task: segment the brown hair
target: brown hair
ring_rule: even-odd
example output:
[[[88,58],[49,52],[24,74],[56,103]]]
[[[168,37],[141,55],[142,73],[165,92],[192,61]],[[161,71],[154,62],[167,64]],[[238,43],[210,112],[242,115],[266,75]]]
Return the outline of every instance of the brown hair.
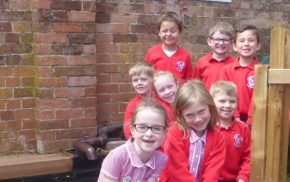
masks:
[[[131,121],[131,125],[133,126],[135,122],[136,118],[136,115],[140,112],[144,110],[149,109],[154,110],[160,113],[164,118],[164,126],[166,127],[168,126],[168,122],[167,113],[165,109],[160,105],[152,101],[144,101],[140,103],[139,103],[133,114]]]
[[[240,33],[245,32],[243,31],[249,30],[253,32],[253,33],[256,37],[258,43],[260,43],[260,36],[258,30],[256,26],[247,24],[248,25],[241,25],[241,26],[237,28],[235,37],[235,41],[237,39],[237,35]]]
[[[214,25],[214,26],[209,29],[209,35],[208,33],[209,38],[213,38],[212,37],[215,32],[221,32],[221,33],[229,36],[231,40],[233,40],[235,33],[234,29],[232,25],[226,22],[219,22]]]
[[[159,32],[162,22],[166,21],[173,22],[178,26],[179,33],[180,32],[182,32],[182,21],[178,14],[174,12],[167,12],[163,14],[162,14],[159,19],[157,25],[158,30]]]
[[[237,99],[237,89],[236,85],[232,82],[221,80],[219,80],[213,84],[212,85],[210,89],[210,93],[212,97],[214,97],[216,93],[217,94],[221,92],[225,92],[227,94],[225,95],[236,97]]]
[[[212,129],[214,128],[216,124],[219,119],[219,116],[213,99],[203,84],[200,80],[191,80],[182,85],[176,95],[174,105],[174,110],[177,120],[178,123],[181,129],[185,132],[185,136],[186,136],[189,128],[183,116],[182,115],[182,111],[187,108],[191,106],[193,104],[204,104],[208,105],[210,114],[211,116],[210,121],[207,127],[207,128]]]

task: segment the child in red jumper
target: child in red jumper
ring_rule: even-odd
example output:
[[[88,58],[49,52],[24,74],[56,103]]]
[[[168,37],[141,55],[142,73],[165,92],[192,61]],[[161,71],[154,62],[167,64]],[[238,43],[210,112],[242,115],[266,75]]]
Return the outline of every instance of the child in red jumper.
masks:
[[[173,110],[173,106],[172,106],[177,92],[179,87],[179,85],[175,77],[171,72],[167,71],[159,71],[155,73],[153,79],[153,85],[156,92],[158,96],[157,101],[158,102],[166,109],[168,117],[168,121],[171,123],[175,121],[176,120],[174,114]]]
[[[219,182],[249,182],[250,170],[250,150],[251,134],[248,125],[242,122],[238,121],[234,118],[234,114],[237,108],[237,90],[235,84],[231,82],[219,80],[211,86],[210,92],[215,102],[218,112],[219,112],[220,120],[217,127],[221,132],[223,134],[226,141],[226,156],[224,168],[221,170],[221,174]]]
[[[224,165],[225,155],[225,142],[221,133],[215,127],[216,123],[219,119],[218,113],[213,100],[201,81],[197,80],[193,80],[187,82],[181,86],[176,96],[174,103],[174,111],[177,118],[177,123],[169,128],[166,139],[164,143],[164,151],[168,158],[168,162],[160,178],[160,182],[217,182],[220,175],[220,171]]]
[[[232,25],[226,22],[219,22],[209,29],[209,33],[208,37],[207,42],[210,47],[212,51],[204,56],[200,57],[194,67],[193,77],[201,80],[204,84],[208,90],[209,90],[212,83],[216,82],[219,78],[220,71],[224,66],[229,64],[235,61],[235,58],[228,53],[232,50],[232,43],[234,36],[234,29]]]
[[[250,125],[252,124],[252,119],[253,101],[252,101],[254,85],[254,66],[259,63],[259,61],[256,55],[261,46],[260,43],[260,39],[257,28],[253,25],[245,25],[236,31],[236,36],[235,41],[233,45],[233,49],[238,53],[238,60],[224,67],[221,71],[221,79],[233,82],[236,84],[238,92],[238,111],[235,115],[241,120],[245,122]]]
[[[153,80],[154,71],[153,67],[149,64],[145,62],[135,64],[129,71],[129,76],[130,74],[132,82],[132,86],[135,92],[136,92],[136,96],[129,102],[126,108],[124,119],[123,131],[124,131],[125,138],[128,139],[131,137],[131,132],[130,125],[131,119],[135,110],[140,102],[145,101],[152,100],[153,86],[152,82]]]
[[[181,84],[187,80],[191,80],[193,71],[192,65],[192,61],[190,55],[186,50],[181,47],[177,45],[178,40],[182,31],[182,22],[179,16],[174,12],[168,12],[161,15],[161,16],[158,22],[158,26],[159,36],[161,40],[161,44],[156,45],[149,49],[144,59],[149,63],[152,64],[155,70],[164,70],[172,72]]]

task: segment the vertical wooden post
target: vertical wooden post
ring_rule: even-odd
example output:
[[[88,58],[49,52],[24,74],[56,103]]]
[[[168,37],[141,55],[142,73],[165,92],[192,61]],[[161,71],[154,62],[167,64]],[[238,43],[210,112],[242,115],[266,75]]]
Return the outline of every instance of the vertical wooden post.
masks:
[[[287,161],[284,160],[287,159],[288,139],[288,128],[285,128],[285,121],[283,121],[283,85],[269,85],[268,108],[267,136],[266,153],[266,159],[265,182],[275,182],[273,181],[281,182],[286,182],[286,175]],[[280,27],[276,27],[272,29],[271,35],[270,56],[270,68],[285,68],[285,52],[286,32],[284,28]],[[287,137],[285,137],[286,131],[287,129]]]
[[[250,181],[261,182],[265,181],[265,177],[266,155],[265,148],[266,150],[266,135],[267,113],[267,101],[268,79],[268,65],[255,65],[255,85],[253,101],[254,105],[253,120],[251,136],[252,137],[251,150],[251,172]]]
[[[255,65],[255,85],[253,101],[254,105],[253,120],[251,136],[252,137],[251,152],[251,172],[250,181],[261,182],[265,180],[265,169],[266,163],[265,162],[266,154],[265,150],[266,148],[266,134],[267,112],[267,101],[268,79],[267,81],[268,73],[268,65]]]

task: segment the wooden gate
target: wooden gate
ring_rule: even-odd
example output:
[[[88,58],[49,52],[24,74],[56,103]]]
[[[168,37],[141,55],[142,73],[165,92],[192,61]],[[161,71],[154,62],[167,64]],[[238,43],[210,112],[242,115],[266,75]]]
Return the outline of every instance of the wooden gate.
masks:
[[[271,34],[270,57],[270,65],[257,65],[255,68],[255,79],[254,102],[254,110],[252,130],[252,142],[251,165],[251,182],[286,182],[287,178],[287,163],[289,126],[288,122],[289,118],[290,98],[290,29],[279,26],[272,28]]]

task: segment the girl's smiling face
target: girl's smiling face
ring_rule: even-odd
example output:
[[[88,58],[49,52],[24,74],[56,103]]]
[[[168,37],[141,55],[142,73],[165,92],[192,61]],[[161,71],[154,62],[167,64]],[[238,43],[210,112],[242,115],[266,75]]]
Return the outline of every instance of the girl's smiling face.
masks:
[[[144,156],[145,158],[150,156],[154,150],[158,149],[164,141],[166,135],[166,131],[165,116],[162,115],[158,110],[151,108],[146,108],[146,109],[139,111],[136,115],[134,124],[131,128],[132,135],[134,139],[134,140],[133,144],[139,156]]]
[[[160,98],[167,103],[171,104],[174,102],[175,96],[177,92],[178,88],[178,85],[174,79],[174,78],[171,77],[167,75],[161,75],[155,80],[154,81],[154,86],[157,93],[159,97]]]
[[[193,129],[196,133],[198,136],[202,136],[205,131],[206,130],[211,118],[211,116],[208,105],[206,104],[193,104],[182,110],[182,116],[189,127]]]

